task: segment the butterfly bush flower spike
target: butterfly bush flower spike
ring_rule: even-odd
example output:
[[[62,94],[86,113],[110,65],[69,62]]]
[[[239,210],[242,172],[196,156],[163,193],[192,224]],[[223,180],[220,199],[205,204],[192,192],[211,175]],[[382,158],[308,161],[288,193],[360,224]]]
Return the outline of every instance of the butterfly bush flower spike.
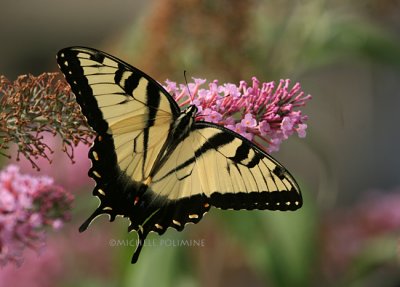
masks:
[[[0,74],[0,155],[9,156],[1,151],[8,149],[13,142],[17,147],[17,161],[21,155],[28,159],[34,168],[40,169],[36,162],[39,158],[43,158],[51,162],[49,155],[54,152],[49,145],[44,141],[44,136],[47,134],[57,135],[62,138],[62,149],[73,162],[74,155],[74,148],[80,143],[90,144],[90,140],[94,135],[93,131],[87,128],[86,122],[80,111],[69,86],[66,82],[60,79],[58,73],[44,73],[36,77],[32,75],[22,75],[12,82]]]
[[[44,228],[49,227],[55,229],[61,228],[64,222],[70,219],[70,214],[71,204],[73,200],[73,196],[62,188],[54,184],[53,179],[49,177],[35,177],[28,175],[21,174],[18,167],[14,165],[10,165],[0,172],[0,266],[12,262],[20,266],[23,260],[23,252],[25,248],[33,249],[39,251],[43,248],[45,235]]]
[[[203,120],[222,125],[243,136],[268,152],[278,151],[281,143],[294,133],[303,139],[306,135],[307,117],[298,108],[304,106],[311,97],[303,92],[299,83],[290,86],[290,79],[282,80],[277,84],[273,82],[260,83],[257,78],[253,76],[251,85],[241,80],[238,86],[229,82],[219,86],[217,79],[208,84],[208,89],[202,88],[207,80],[193,78],[194,82],[187,85],[178,85],[174,82],[167,80],[165,88],[182,107],[192,103],[198,107],[198,115],[196,120]]]

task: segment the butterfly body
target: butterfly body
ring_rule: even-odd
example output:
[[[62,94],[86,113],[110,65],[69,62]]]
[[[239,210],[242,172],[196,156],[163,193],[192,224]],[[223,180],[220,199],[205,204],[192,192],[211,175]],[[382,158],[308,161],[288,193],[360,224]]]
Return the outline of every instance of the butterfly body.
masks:
[[[179,117],[174,121],[171,127],[169,135],[167,140],[163,147],[163,152],[164,156],[162,159],[163,162],[166,161],[171,153],[182,140],[186,138],[189,134],[192,129],[195,122],[195,118],[197,111],[197,106],[191,105],[180,113]]]
[[[244,209],[295,210],[301,207],[302,203],[301,193],[296,182],[289,172],[277,161],[246,139],[232,131],[216,124],[196,120],[198,109],[192,104],[182,111],[171,95],[153,79],[141,71],[110,55],[95,49],[80,47],[62,49],[57,56],[58,63],[72,89],[89,125],[98,133],[89,154],[92,164],[89,174],[97,183],[92,193],[100,199],[100,205],[79,229],[84,232],[96,216],[108,213],[112,222],[118,214],[131,220],[128,231],[137,230],[139,237],[139,243],[131,262],[136,262],[145,239],[149,232],[156,232],[161,235],[170,227],[182,231],[187,223],[198,223],[206,212],[213,206],[218,208],[239,210]]]

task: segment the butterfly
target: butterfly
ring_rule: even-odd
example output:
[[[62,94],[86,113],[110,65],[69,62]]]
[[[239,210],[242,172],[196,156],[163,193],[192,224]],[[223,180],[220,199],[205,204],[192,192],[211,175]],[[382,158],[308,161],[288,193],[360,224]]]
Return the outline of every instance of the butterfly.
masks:
[[[97,134],[89,153],[92,166],[87,174],[97,182],[92,194],[100,199],[100,204],[90,217],[79,228],[80,233],[85,231],[93,220],[99,215],[108,214],[111,222],[118,216],[127,217],[130,221],[128,232],[135,230],[138,234],[138,244],[132,258],[132,263],[136,263],[149,231],[162,235],[170,226],[181,232],[187,223],[198,223],[212,206],[222,209],[296,210],[302,206],[302,198],[300,189],[294,178],[280,163],[244,137],[222,126],[208,122],[194,120],[198,111],[194,104],[182,110],[170,94],[156,81],[140,70],[107,53],[90,48],[80,47],[71,47],[60,50],[57,56],[57,62],[72,90],[88,123]]]

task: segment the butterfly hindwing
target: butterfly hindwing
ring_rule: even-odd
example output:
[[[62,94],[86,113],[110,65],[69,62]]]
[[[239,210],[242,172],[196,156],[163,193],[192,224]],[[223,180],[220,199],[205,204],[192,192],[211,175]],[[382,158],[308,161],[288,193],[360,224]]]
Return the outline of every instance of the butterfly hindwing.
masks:
[[[88,123],[96,131],[97,136],[88,154],[93,164],[88,174],[97,182],[93,194],[100,199],[100,205],[90,217],[81,225],[80,231],[84,231],[97,215],[108,214],[112,222],[118,214],[130,219],[128,231],[137,230],[139,237],[139,244],[131,261],[136,263],[147,234],[152,231],[162,235],[169,226],[181,232],[187,223],[198,223],[206,212],[213,206],[224,209],[250,209],[295,210],[301,207],[302,200],[299,188],[295,180],[281,164],[245,138],[223,127],[208,122],[194,122],[196,108],[189,108],[182,112],[175,101],[162,86],[143,72],[108,54],[91,48],[74,47],[61,50],[57,56],[58,63],[72,89]]]

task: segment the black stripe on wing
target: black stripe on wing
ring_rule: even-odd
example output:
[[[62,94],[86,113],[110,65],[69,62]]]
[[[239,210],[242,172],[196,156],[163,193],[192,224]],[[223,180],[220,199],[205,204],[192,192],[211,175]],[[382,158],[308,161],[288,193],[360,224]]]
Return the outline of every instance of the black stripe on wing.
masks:
[[[67,49],[62,49],[57,55],[58,64],[72,90],[76,97],[77,102],[81,107],[82,111],[91,127],[96,131],[100,133],[107,131],[109,125],[103,119],[102,113],[98,107],[91,88],[77,57],[78,51]]]
[[[243,192],[235,193],[222,193],[216,192],[212,193],[210,200],[210,204],[218,208],[224,209],[243,210],[241,209],[250,210],[267,210],[265,209],[272,210],[286,211],[290,210],[293,211],[298,209],[302,206],[302,202],[301,198],[292,191],[283,190],[281,191],[277,191],[269,192],[265,191],[259,192],[253,192],[247,193]],[[294,204],[286,205],[286,202],[300,202],[296,205]]]

